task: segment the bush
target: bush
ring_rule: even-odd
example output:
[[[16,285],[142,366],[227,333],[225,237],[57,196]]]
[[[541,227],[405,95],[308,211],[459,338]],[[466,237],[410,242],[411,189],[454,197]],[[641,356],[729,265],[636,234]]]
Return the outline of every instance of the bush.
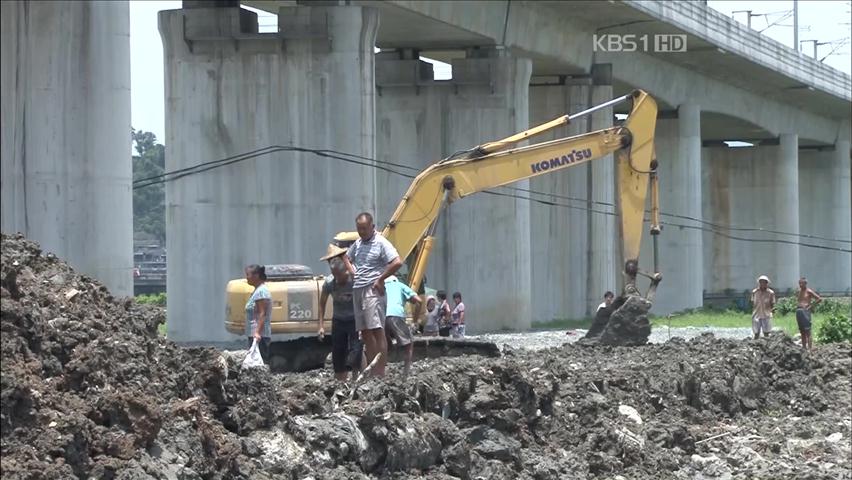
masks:
[[[839,300],[825,298],[813,308],[813,313],[828,316],[836,314],[849,314],[850,310],[850,305]],[[790,314],[795,314],[797,307],[797,296],[779,298],[776,304],[776,314],[782,316]]]
[[[849,315],[852,308],[852,305],[838,300],[830,299],[824,299],[814,307],[814,313],[829,315]]]
[[[145,294],[139,295],[135,297],[136,302],[142,304],[154,304],[164,306],[166,306],[166,295],[165,291],[160,293],[152,294]]]
[[[775,313],[782,316],[790,314],[795,313],[797,306],[797,297],[785,297],[777,300]]]
[[[848,314],[835,313],[830,315],[822,324],[816,333],[817,342],[822,343],[852,342],[852,317]]]

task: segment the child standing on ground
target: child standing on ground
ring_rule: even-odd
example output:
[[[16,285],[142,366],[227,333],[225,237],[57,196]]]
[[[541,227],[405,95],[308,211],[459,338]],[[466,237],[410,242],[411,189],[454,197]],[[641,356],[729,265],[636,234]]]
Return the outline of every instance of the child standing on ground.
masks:
[[[385,280],[385,286],[387,299],[386,322],[385,330],[389,339],[395,338],[399,346],[405,348],[404,377],[408,376],[413,355],[413,336],[410,328],[405,320],[405,311],[404,307],[407,300],[408,301],[419,305],[421,301],[413,290],[392,275]]]
[[[452,319],[451,328],[451,333],[453,338],[463,338],[465,335],[465,307],[460,292],[455,292],[453,295],[453,299],[455,303],[455,306],[452,311],[451,315]]]

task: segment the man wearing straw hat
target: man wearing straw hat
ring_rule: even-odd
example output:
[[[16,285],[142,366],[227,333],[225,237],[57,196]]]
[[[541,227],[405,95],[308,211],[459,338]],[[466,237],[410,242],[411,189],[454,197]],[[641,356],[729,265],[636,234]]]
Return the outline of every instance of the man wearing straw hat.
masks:
[[[752,327],[755,339],[759,338],[762,329],[765,338],[771,329],[771,321],[776,301],[775,292],[769,288],[770,280],[766,275],[761,275],[758,279],[758,287],[752,291],[751,300],[754,308],[752,318]]]
[[[340,381],[346,381],[350,371],[360,369],[361,348],[356,329],[353,301],[353,276],[348,272],[342,259],[347,250],[333,244],[329,244],[326,255],[319,260],[328,261],[331,272],[325,279],[322,288],[319,303],[319,316],[318,335],[321,341],[325,333],[323,324],[328,297],[331,296],[333,301],[332,328],[332,362],[336,379]],[[351,365],[347,360],[353,351],[359,352]]]

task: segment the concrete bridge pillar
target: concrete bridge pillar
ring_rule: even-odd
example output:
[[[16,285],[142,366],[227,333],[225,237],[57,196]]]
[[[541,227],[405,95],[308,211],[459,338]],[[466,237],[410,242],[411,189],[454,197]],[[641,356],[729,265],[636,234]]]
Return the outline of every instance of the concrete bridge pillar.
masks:
[[[224,8],[193,8],[160,12],[159,23],[165,49],[167,170],[189,167],[275,145],[328,149],[369,157],[374,156],[374,45],[379,16],[373,9],[349,6],[302,6],[281,8],[278,18],[281,33],[257,34],[257,15],[224,2]],[[226,341],[234,338],[224,330],[223,296],[227,280],[242,277],[246,264],[296,263],[311,266],[316,273],[327,273],[327,265],[318,260],[334,233],[354,229],[355,216],[362,210],[375,211],[374,169],[305,153],[279,151],[169,182],[166,188],[168,271],[168,335],[176,341]]]
[[[2,201],[2,232],[7,233],[22,232],[45,250],[64,258],[80,271],[103,282],[114,295],[133,295],[133,284],[131,162],[129,14],[128,2],[38,2],[0,1],[2,61],[2,124],[0,146],[2,153]]]
[[[589,264],[586,309],[587,315],[594,315],[596,307],[602,300],[603,293],[609,290],[618,295],[622,283],[618,280],[623,267],[619,254],[620,250],[617,246],[616,216],[602,213],[610,209],[609,205],[614,205],[616,200],[615,186],[617,181],[613,154],[591,162],[589,170],[589,198],[591,202],[586,206],[591,208],[587,213],[590,227],[588,239],[589,251]],[[611,100],[613,96],[611,65],[593,65],[592,74],[593,82],[591,96],[590,107]],[[606,108],[591,114],[589,131],[593,131],[613,127],[613,108]]]
[[[534,321],[548,321],[561,318],[580,319],[587,314],[589,258],[589,190],[590,166],[585,163],[528,180],[531,190],[547,194],[530,196],[535,199],[555,205],[530,201],[531,249],[532,281],[534,285],[547,285],[548,289],[532,288],[532,313]],[[537,84],[534,79],[529,90],[530,126],[538,125],[562,115],[581,111],[589,107],[591,87],[586,79],[573,84],[569,82],[563,85]],[[585,133],[590,125],[583,120],[558,129],[535,139],[530,143],[538,143]],[[613,207],[593,205],[594,210],[611,211]]]
[[[800,238],[801,242],[819,247],[829,247],[833,249],[800,246],[800,275],[808,277],[810,286],[820,292],[848,292],[852,287],[852,253],[834,250],[838,248],[849,250],[850,246],[849,240],[852,235],[849,218],[850,204],[850,141],[845,139],[836,141],[834,148],[829,150],[800,150],[799,155],[799,216],[801,233],[813,236]]]
[[[377,121],[379,158],[411,165],[418,170],[455,152],[510,135],[528,127],[528,89],[532,61],[509,55],[497,50],[470,51],[468,58],[453,60],[453,79],[449,82],[434,82],[428,67],[415,59],[388,58],[390,54],[380,56],[377,65]],[[468,332],[482,332],[503,329],[524,329],[530,327],[530,222],[528,200],[480,193],[453,203],[439,221],[436,244],[427,273],[427,283],[432,288],[461,292],[467,307]],[[381,222],[386,222],[410,180],[396,178],[393,182],[378,182]],[[521,196],[527,194],[499,188],[502,193]],[[527,188],[526,180],[511,186]],[[549,284],[539,288],[552,289]]]
[[[764,162],[761,166],[769,178],[774,180],[769,187],[772,191],[773,206],[769,209],[772,214],[774,229],[795,234],[799,234],[799,162],[798,135],[791,133],[780,134],[777,162],[772,159],[764,158]],[[766,267],[773,268],[776,272],[773,282],[778,290],[796,289],[799,276],[800,252],[798,244],[775,243],[770,248],[774,249],[774,265]],[[779,238],[793,242],[799,242],[799,237],[781,235]]]
[[[566,318],[576,319],[593,314],[605,291],[617,291],[619,266],[615,217],[615,168],[613,155],[609,155],[591,162],[530,180],[531,190],[547,193],[533,197],[558,206],[531,202],[531,229],[533,280],[534,285],[551,285],[552,289],[533,290],[533,319],[539,321]],[[565,84],[549,85],[532,84],[530,88],[530,126],[540,124],[567,113],[575,113],[612,99],[611,70],[608,65],[594,65],[590,78],[566,79]],[[542,142],[611,127],[613,123],[612,108],[607,108],[536,139],[532,143]],[[553,290],[561,291],[559,295],[553,295]]]
[[[849,218],[852,211],[852,159],[850,155],[852,144],[849,139],[850,127],[848,121],[845,125],[846,139],[840,140],[835,144],[833,164],[834,168],[831,177],[833,184],[831,190],[835,196],[829,204],[834,206],[829,218],[838,220],[825,222],[833,227],[833,238],[847,240],[852,239],[852,219]],[[841,291],[846,292],[847,296],[852,292],[852,254],[848,253],[837,252],[835,266],[835,291]],[[843,248],[850,249],[850,243],[839,243]],[[814,216],[808,212],[809,217]],[[843,221],[844,216],[848,221]],[[838,246],[838,241],[833,243]]]
[[[717,224],[784,232],[797,234],[799,230],[799,179],[798,140],[795,134],[783,134],[778,145],[765,145],[748,148],[709,147],[705,149],[704,219]],[[802,239],[794,235],[786,235],[756,230],[723,230],[718,235],[708,234],[703,238],[709,247],[705,257],[706,264],[711,266],[705,274],[705,284],[712,293],[723,293],[727,288],[738,294],[755,287],[757,275],[767,274],[772,281],[773,288],[782,293],[797,286],[800,265],[798,244],[777,243],[777,241],[798,242]],[[734,236],[740,239],[728,238],[724,235]]]
[[[695,104],[683,104],[678,107],[676,119],[659,119],[657,126],[657,158],[659,162],[660,194],[661,210],[679,217],[662,217],[663,230],[658,239],[660,256],[658,260],[663,276],[663,283],[659,288],[655,308],[658,313],[667,313],[701,306],[703,302],[703,250],[702,231],[695,227],[702,227],[702,188],[700,116],[700,107]],[[642,252],[648,256],[641,263],[650,270],[652,266],[651,235],[645,235],[647,245]],[[664,225],[668,222],[685,226]]]

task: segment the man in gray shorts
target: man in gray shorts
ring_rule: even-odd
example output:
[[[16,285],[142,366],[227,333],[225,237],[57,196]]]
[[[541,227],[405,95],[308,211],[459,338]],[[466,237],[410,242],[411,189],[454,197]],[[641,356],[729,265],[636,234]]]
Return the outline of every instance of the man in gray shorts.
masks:
[[[401,267],[402,262],[397,251],[393,245],[376,231],[371,214],[364,212],[356,216],[356,228],[360,238],[352,244],[343,259],[347,268],[354,277],[353,292],[353,304],[355,311],[356,329],[361,332],[366,352],[368,364],[372,362],[376,355],[381,353],[381,357],[373,369],[374,376],[384,376],[388,350],[384,329],[387,299],[385,295],[385,280]]]
[[[769,278],[765,275],[761,275],[758,279],[758,287],[752,291],[751,300],[754,307],[752,318],[752,326],[754,335],[754,339],[758,339],[762,330],[764,337],[767,337],[771,328],[771,322],[776,301],[775,292],[769,286]]]
[[[812,337],[811,332],[812,326],[811,313],[816,305],[821,302],[822,298],[813,290],[807,287],[808,283],[806,277],[800,277],[799,284],[800,289],[797,295],[797,304],[796,317],[801,336],[802,346],[808,350],[812,349]]]

